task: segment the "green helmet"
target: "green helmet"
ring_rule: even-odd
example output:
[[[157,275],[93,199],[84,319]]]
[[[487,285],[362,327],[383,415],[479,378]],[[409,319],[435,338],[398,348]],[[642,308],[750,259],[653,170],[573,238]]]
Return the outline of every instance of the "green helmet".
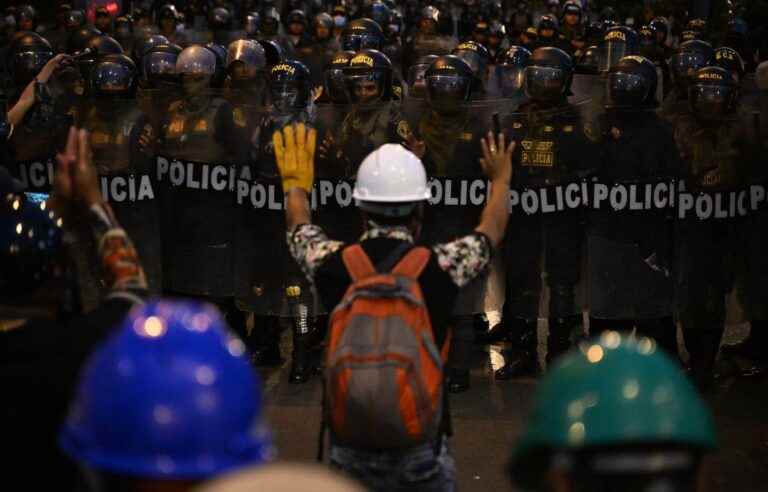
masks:
[[[716,446],[711,414],[677,364],[659,350],[651,339],[634,337],[607,330],[598,338],[570,351],[543,379],[536,393],[533,412],[528,426],[513,451],[511,472],[520,485],[529,486],[537,481],[545,470],[551,457],[557,452],[576,453],[599,449],[618,449],[645,446],[681,448],[704,452]]]

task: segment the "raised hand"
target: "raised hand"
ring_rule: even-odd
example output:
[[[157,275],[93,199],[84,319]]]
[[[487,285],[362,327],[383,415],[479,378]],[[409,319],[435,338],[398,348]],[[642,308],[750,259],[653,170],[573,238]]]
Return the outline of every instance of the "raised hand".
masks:
[[[283,183],[283,188],[286,193],[295,188],[300,188],[309,193],[313,185],[314,177],[314,159],[316,147],[316,129],[308,128],[302,123],[294,123],[274,132],[273,137],[274,152]]]

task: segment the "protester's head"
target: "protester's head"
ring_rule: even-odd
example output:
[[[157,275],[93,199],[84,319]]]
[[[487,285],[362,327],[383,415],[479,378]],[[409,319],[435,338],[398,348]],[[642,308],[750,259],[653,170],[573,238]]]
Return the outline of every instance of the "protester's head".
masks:
[[[65,424],[60,434],[60,446],[66,454],[81,466],[94,490],[182,490],[226,472],[268,461],[274,456],[270,435],[263,424],[260,381],[251,368],[243,343],[229,332],[219,312],[213,306],[190,302],[155,301],[135,308],[111,337],[92,354],[85,366]]]
[[[659,350],[655,342],[648,338],[636,339],[630,335],[607,330],[598,338],[571,351],[544,377],[536,392],[533,414],[514,450],[509,470],[514,484],[526,490],[567,492],[575,491],[618,490],[636,492],[661,490],[675,492],[696,490],[703,456],[716,446],[711,414],[677,364]]]
[[[385,226],[406,226],[416,233],[420,230],[424,202],[431,197],[427,184],[425,168],[419,158],[400,144],[384,144],[366,157],[358,170],[353,195],[356,204],[363,214],[364,220]]]

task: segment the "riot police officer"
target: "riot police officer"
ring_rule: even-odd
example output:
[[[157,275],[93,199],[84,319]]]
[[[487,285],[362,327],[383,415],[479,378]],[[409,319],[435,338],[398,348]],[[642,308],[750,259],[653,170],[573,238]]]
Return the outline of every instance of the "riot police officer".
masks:
[[[240,313],[233,307],[234,285],[234,236],[238,225],[232,195],[235,183],[246,159],[243,133],[235,123],[231,105],[210,92],[212,81],[216,74],[216,55],[205,47],[194,45],[183,50],[177,58],[176,71],[181,80],[182,99],[171,104],[161,132],[158,152],[156,176],[162,198],[163,260],[163,287],[168,295],[204,298],[217,303],[235,326],[243,322]]]
[[[342,50],[347,50],[358,51],[368,49],[380,50],[384,43],[384,35],[381,26],[370,18],[359,18],[348,23],[341,35],[340,41]]]
[[[156,137],[148,117],[137,107],[135,98],[138,75],[134,63],[126,55],[114,54],[101,57],[92,68],[89,83],[89,93],[92,99],[92,104],[83,119],[83,125],[89,132],[94,165],[100,177],[104,197],[111,205],[119,221],[134,240],[145,270],[149,291],[153,295],[160,295],[162,280],[160,227],[156,203],[156,188],[152,171],[152,144]]]
[[[439,30],[442,14],[435,6],[427,6],[422,9],[420,17],[418,20],[418,31],[407,39],[406,38],[404,49],[404,69],[408,68],[417,60],[424,56],[431,55],[446,55],[456,46],[457,41],[454,37],[441,34]]]
[[[622,58],[626,56],[639,54],[639,37],[634,29],[624,26],[613,26],[606,30],[601,47],[600,67],[599,68],[600,72],[605,73],[609,72],[618,62]]]
[[[591,210],[588,242],[590,330],[596,334],[610,328],[629,332],[636,325],[638,334],[655,339],[660,347],[677,359],[676,326],[672,316],[673,283],[671,276],[672,240],[673,232],[671,214],[668,210],[616,211],[603,207]],[[672,127],[657,115],[656,87],[658,79],[655,65],[647,58],[632,55],[619,59],[606,78],[605,129],[602,145],[604,154],[598,174],[599,182],[608,186],[633,186],[678,178],[682,173],[682,164],[676,151]]]
[[[444,55],[435,60],[425,72],[427,110],[423,112],[418,124],[418,132],[425,145],[425,150],[422,160],[428,174],[445,182],[445,189],[451,184],[455,190],[461,187],[461,181],[471,181],[482,174],[478,166],[479,140],[487,131],[490,117],[484,118],[473,111],[469,104],[477,87],[475,73],[463,59],[454,55]],[[483,311],[481,304],[484,297],[486,277],[481,276],[459,294],[452,312],[453,335],[448,374],[450,391],[456,393],[466,391],[470,385],[469,369],[475,329],[475,315]],[[439,242],[455,236],[478,219],[479,209],[466,200],[460,208],[439,203],[426,209],[422,235],[428,243]]]
[[[511,321],[512,345],[516,349],[495,376],[502,380],[520,374],[530,374],[536,371],[537,323],[542,277],[540,256],[549,289],[547,355],[547,364],[569,349],[572,334],[581,330],[581,310],[575,300],[575,288],[580,279],[584,234],[583,213],[578,209],[568,209],[549,214],[512,212],[511,223],[507,231],[508,260],[506,267],[507,286],[513,290],[506,295],[505,311],[515,316]],[[512,185],[515,190],[549,186],[559,183],[579,181],[592,173],[599,156],[596,132],[567,100],[574,70],[570,56],[559,48],[545,47],[534,50],[524,73],[524,89],[529,101],[503,125],[512,139],[520,143],[513,155],[516,172]]]
[[[140,88],[139,103],[149,118],[154,131],[154,135],[159,135],[161,127],[171,104],[179,98],[180,81],[176,69],[177,59],[182,50],[179,46],[170,44],[160,44],[150,48],[144,55],[140,61],[138,83]]]
[[[486,85],[488,78],[488,67],[492,60],[489,52],[485,46],[475,41],[470,40],[459,44],[451,52],[451,54],[457,56],[466,62],[475,75],[475,80],[473,90],[473,99],[481,99],[485,94]]]
[[[187,43],[187,39],[183,32],[177,29],[179,20],[179,13],[173,4],[165,4],[159,10],[157,16],[159,27],[159,34],[165,37],[169,42],[184,47]]]
[[[751,117],[738,116],[736,104],[738,87],[730,73],[723,68],[711,66],[699,69],[690,80],[688,99],[690,106],[690,113],[678,117],[675,123],[675,138],[681,157],[685,164],[685,185],[692,193],[702,193],[737,190],[749,183],[750,169],[764,155],[765,139],[756,134]],[[742,256],[738,222],[736,218],[692,217],[679,217],[677,225],[678,248],[677,252],[678,272],[677,284],[680,319],[687,349],[690,355],[689,363],[694,381],[703,390],[713,383],[713,368],[724,330],[725,312],[725,296],[733,286],[733,260]]]
[[[522,103],[525,97],[523,89],[524,73],[524,69],[528,65],[531,55],[530,51],[520,46],[512,46],[502,54],[497,63],[497,78],[499,86],[499,91],[502,97],[515,100],[516,104]]]
[[[296,57],[303,61],[309,59],[313,51],[313,41],[311,36],[307,29],[309,23],[305,12],[301,10],[292,10],[285,18],[285,24],[287,32],[287,38],[290,42]]]
[[[233,40],[232,23],[232,13],[230,9],[221,6],[217,6],[210,11],[208,21],[208,25],[211,31],[211,42],[223,46],[227,46]]]
[[[669,66],[673,87],[666,97],[661,111],[667,119],[673,120],[689,111],[688,100],[688,89],[693,77],[699,69],[708,66],[712,61],[715,52],[710,44],[700,40],[692,40],[681,44],[674,55],[669,59]]]
[[[307,58],[314,86],[321,86],[323,82],[322,73],[335,53],[339,50],[339,43],[333,36],[333,18],[327,13],[323,12],[316,15],[313,20],[311,36],[312,40],[311,47],[311,53]]]
[[[425,74],[427,70],[438,57],[438,55],[427,55],[417,60],[415,64],[411,65],[408,70],[406,78],[406,82],[408,90],[407,96],[415,98],[424,99],[426,96],[426,83]]]
[[[559,22],[555,16],[549,14],[541,17],[537,26],[537,40],[534,47],[556,47],[564,51],[567,53],[570,48],[570,44],[566,39],[559,31]]]
[[[585,36],[585,31],[582,22],[583,14],[581,6],[577,3],[573,2],[567,2],[563,7],[561,18],[561,33],[569,44],[567,52],[576,59],[580,58],[586,45]]]

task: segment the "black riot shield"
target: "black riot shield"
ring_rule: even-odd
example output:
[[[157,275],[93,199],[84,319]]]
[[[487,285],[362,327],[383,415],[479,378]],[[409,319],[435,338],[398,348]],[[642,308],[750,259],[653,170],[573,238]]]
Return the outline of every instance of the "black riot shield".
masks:
[[[158,211],[157,190],[154,171],[154,147],[157,137],[148,117],[139,107],[137,100],[92,99],[83,117],[83,128],[89,131],[94,164],[98,173],[103,197],[111,206],[118,220],[134,243],[146,273],[150,294],[159,295],[162,290],[162,247]]]
[[[171,104],[164,116],[152,116],[151,120],[162,120],[155,153],[154,172],[160,198],[160,215],[163,243],[163,290],[169,293],[212,298],[231,298],[234,294],[235,239],[240,218],[237,212],[235,193],[237,180],[248,172],[248,144],[243,126],[236,121],[233,107],[220,92],[210,91],[191,98],[183,98]]]
[[[501,125],[507,137],[516,142],[513,158],[514,173],[510,193],[510,220],[505,244],[507,263],[507,287],[505,313],[515,318],[534,319],[541,315],[556,319],[579,318],[583,305],[583,265],[584,261],[586,206],[590,200],[590,184],[599,160],[599,133],[584,115],[590,105],[588,100],[580,105],[570,104],[554,110],[540,110],[533,104],[525,104],[516,111],[501,116]]]

